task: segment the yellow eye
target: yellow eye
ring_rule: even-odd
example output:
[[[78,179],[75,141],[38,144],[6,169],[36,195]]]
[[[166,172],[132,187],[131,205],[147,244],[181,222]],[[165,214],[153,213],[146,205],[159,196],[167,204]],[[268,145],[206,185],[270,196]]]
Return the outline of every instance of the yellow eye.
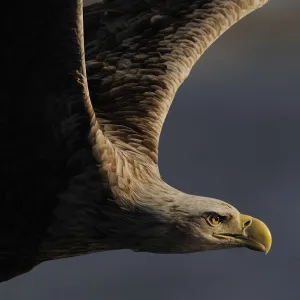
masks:
[[[218,215],[214,214],[208,217],[208,221],[210,225],[215,226],[219,225],[222,221],[222,217]]]

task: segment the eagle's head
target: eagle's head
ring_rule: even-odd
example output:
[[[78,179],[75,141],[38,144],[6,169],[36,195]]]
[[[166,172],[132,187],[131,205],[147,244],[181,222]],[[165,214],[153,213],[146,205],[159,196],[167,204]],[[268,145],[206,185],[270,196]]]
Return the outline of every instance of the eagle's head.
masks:
[[[269,229],[263,222],[256,218],[242,214],[235,208],[228,203],[215,199],[195,196],[185,195],[184,199],[180,199],[180,205],[173,205],[172,212],[175,230],[180,237],[181,242],[178,246],[178,252],[191,252],[222,249],[238,247],[246,247],[252,250],[268,253],[272,244],[272,237]]]

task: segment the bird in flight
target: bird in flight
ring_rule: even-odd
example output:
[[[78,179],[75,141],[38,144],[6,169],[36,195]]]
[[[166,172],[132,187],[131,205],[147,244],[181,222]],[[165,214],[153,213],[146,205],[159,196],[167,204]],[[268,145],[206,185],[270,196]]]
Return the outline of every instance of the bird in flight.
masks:
[[[1,162],[3,174],[0,203],[1,222],[0,263],[0,280],[4,281],[26,272],[44,261],[108,250],[121,249],[159,253],[183,253],[240,247],[269,253],[272,241],[268,227],[260,220],[240,213],[235,207],[221,200],[186,194],[172,187],[161,179],[158,164],[158,143],[163,124],[176,92],[204,51],[223,33],[243,17],[265,4],[268,0],[103,0],[83,8],[82,0],[47,1],[41,6],[39,1],[33,0],[14,7],[13,2],[5,17],[7,24],[4,30],[9,39],[3,47],[5,51],[3,97],[0,121],[2,133]]]

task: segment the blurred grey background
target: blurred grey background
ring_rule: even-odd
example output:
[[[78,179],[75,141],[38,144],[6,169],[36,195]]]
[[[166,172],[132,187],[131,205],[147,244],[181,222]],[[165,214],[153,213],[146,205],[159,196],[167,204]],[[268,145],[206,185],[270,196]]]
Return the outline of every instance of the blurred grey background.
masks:
[[[130,251],[107,252],[45,263],[28,273],[0,285],[0,299],[7,300],[64,300],[113,300],[117,299],[144,300],[231,299],[253,300],[298,299],[300,291],[299,263],[300,243],[299,225],[300,199],[300,142],[299,138],[300,120],[300,35],[299,0],[272,0],[267,5],[245,18],[222,36],[202,57],[178,92],[164,126],[160,144],[160,166],[162,175],[169,184],[186,192],[223,199],[237,207],[240,211],[260,218],[268,224],[273,234],[274,244],[268,255],[242,249],[208,252],[184,255],[161,255],[134,253]],[[86,4],[97,1],[85,1]]]

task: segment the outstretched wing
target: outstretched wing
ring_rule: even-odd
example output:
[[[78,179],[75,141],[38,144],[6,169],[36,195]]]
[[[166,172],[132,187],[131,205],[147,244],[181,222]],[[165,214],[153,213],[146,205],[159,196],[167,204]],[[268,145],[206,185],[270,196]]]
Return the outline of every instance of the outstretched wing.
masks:
[[[190,70],[201,55],[220,35],[236,22],[249,13],[267,2],[267,0],[103,0],[84,9],[85,43],[88,81],[92,103],[99,123],[102,130],[116,148],[125,149],[127,154],[156,165],[158,160],[158,142],[163,123],[176,92],[179,87],[189,74]]]
[[[2,37],[5,43],[1,46],[5,53],[2,57],[2,99],[0,113],[1,146],[0,151],[1,178],[0,201],[0,281],[5,280],[24,272],[38,263],[37,255],[40,242],[46,238],[48,225],[54,222],[56,217],[53,211],[62,200],[57,195],[77,184],[72,181],[78,174],[84,173],[87,168],[94,165],[95,171],[91,176],[98,173],[88,138],[90,130],[90,119],[85,108],[89,109],[87,87],[85,83],[85,70],[83,48],[82,0],[47,0],[43,1],[31,0],[29,1],[8,2],[2,17],[5,24],[2,28]],[[89,178],[85,178],[86,182],[87,191]],[[68,214],[72,213],[71,202]],[[101,192],[98,198],[101,202]],[[80,219],[74,218],[74,223]],[[83,194],[89,193],[83,190]]]

